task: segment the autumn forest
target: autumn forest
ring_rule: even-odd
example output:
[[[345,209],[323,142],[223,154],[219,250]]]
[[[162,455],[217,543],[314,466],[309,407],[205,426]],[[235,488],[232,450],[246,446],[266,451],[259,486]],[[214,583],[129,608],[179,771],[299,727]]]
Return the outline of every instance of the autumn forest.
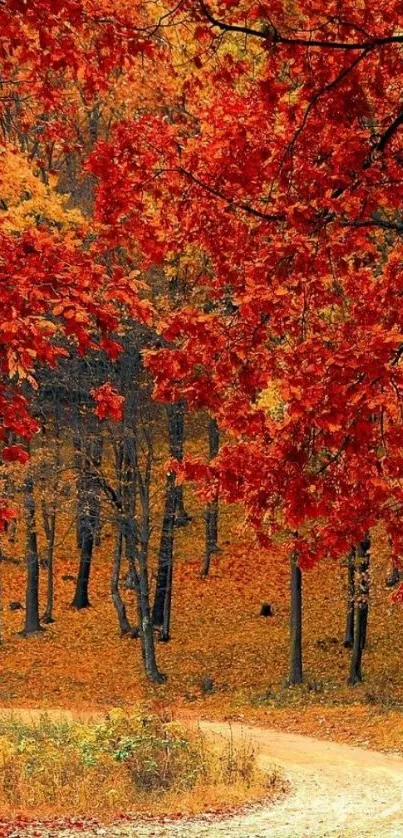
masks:
[[[397,0],[296,0],[131,0],[0,0],[0,709],[107,716],[95,736],[102,758],[81,744],[81,728],[65,739],[54,728],[37,733],[73,749],[84,776],[78,793],[58,808],[58,795],[26,799],[21,812],[99,814],[111,783],[121,796],[107,805],[109,815],[130,804],[134,781],[141,810],[148,811],[142,796],[174,788],[215,788],[213,803],[243,801],[249,794],[227,795],[232,785],[263,796],[251,754],[213,770],[192,738],[180,760],[168,718],[258,723],[282,731],[402,753],[403,677],[400,658],[403,594],[403,222],[399,197],[403,184],[403,4]],[[11,785],[24,802],[23,782],[36,771],[24,765],[16,781],[15,756],[28,736],[0,721],[0,760],[9,780],[0,781],[0,816],[13,810]],[[152,779],[132,761],[139,736],[148,754],[158,741],[176,762]],[[138,709],[129,741],[123,715],[135,704]],[[97,804],[82,796],[84,787],[103,789]],[[287,781],[269,780],[278,797],[287,796]],[[146,744],[139,718],[151,712]],[[103,767],[92,787],[86,775]],[[1,748],[7,736],[14,761]],[[125,778],[112,773],[124,762]]]

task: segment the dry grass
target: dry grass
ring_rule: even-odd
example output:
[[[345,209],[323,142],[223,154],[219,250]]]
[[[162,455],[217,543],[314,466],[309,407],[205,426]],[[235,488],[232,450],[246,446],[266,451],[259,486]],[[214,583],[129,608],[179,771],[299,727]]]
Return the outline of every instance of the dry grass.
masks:
[[[192,813],[240,803],[272,794],[280,788],[280,779],[277,774],[265,775],[258,769],[254,749],[246,742],[235,747],[233,743],[218,747],[210,745],[198,731],[189,731],[173,721],[138,708],[130,714],[114,709],[104,718],[91,721],[56,720],[45,714],[30,723],[17,716],[0,719],[0,811],[3,816],[22,814],[38,817],[72,815],[112,817],[119,813]]]

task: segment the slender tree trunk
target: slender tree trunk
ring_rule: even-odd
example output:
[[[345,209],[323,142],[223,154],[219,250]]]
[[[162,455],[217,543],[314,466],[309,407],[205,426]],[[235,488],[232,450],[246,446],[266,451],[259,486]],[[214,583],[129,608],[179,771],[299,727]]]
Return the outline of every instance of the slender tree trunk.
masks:
[[[83,443],[78,431],[74,436],[73,440],[74,450],[74,468],[77,475],[77,496],[76,519],[76,538],[77,548],[81,550],[81,537],[82,529],[81,524],[83,512],[84,500],[84,462]]]
[[[101,502],[99,482],[96,475],[97,470],[101,470],[103,449],[103,440],[100,435],[96,435],[90,442],[88,448],[91,460],[92,468],[90,466],[91,476],[91,484],[90,488],[91,498],[91,513],[93,518],[94,538],[94,546],[99,546],[101,542]]]
[[[122,557],[123,541],[122,523],[118,519],[117,526],[116,537],[111,579],[111,596],[117,614],[121,635],[132,634],[132,628],[127,617],[126,608],[121,596],[119,588],[121,564]]]
[[[347,558],[347,599],[346,622],[344,641],[344,646],[347,648],[353,648],[354,640],[354,612],[355,590],[355,550],[353,547]]]
[[[355,619],[354,642],[352,653],[348,683],[352,685],[362,682],[362,654],[365,647],[367,630],[369,590],[370,540],[369,535],[357,546],[356,553],[357,566],[356,575],[355,608]]]
[[[175,519],[175,513],[177,497],[174,474],[167,474],[165,504],[159,553],[156,588],[152,615],[153,626],[160,628],[160,639],[167,642],[170,638],[170,627],[172,592],[173,560],[173,550]]]
[[[135,579],[136,575],[135,563],[138,552],[138,528],[136,524],[136,506],[138,483],[138,477],[136,463],[136,447],[134,438],[130,436],[124,440],[123,453],[122,476],[122,497],[126,518],[124,530],[125,546],[125,552],[128,566],[128,570],[125,583],[125,587],[135,591],[136,585]]]
[[[101,509],[101,497],[98,482],[95,478],[92,489],[93,493],[94,513],[94,546],[100,547],[101,543],[102,532]],[[92,460],[97,469],[100,469],[102,465],[103,445],[103,440],[101,436],[94,438],[91,448],[91,452]]]
[[[153,683],[162,683],[166,681],[166,676],[160,672],[156,661],[154,633],[150,602],[148,567],[149,542],[150,536],[150,490],[152,474],[153,455],[152,436],[145,434],[148,448],[146,465],[143,476],[140,474],[138,461],[136,457],[136,466],[138,474],[139,488],[139,496],[142,514],[141,519],[141,527],[138,531],[139,537],[139,546],[136,567],[137,571],[135,578],[139,630],[144,668],[147,676]]]
[[[150,604],[147,563],[147,559],[149,532],[145,533],[143,529],[141,540],[141,548],[139,552],[139,570],[136,581],[137,607],[138,612],[139,632],[144,666],[147,677],[154,683],[164,683],[167,677],[159,671],[156,659],[154,635]]]
[[[27,573],[26,596],[25,622],[23,634],[27,635],[41,631],[39,612],[39,564],[37,538],[36,523],[36,514],[34,492],[34,485],[32,476],[28,475],[25,482],[25,510],[27,533],[26,557]]]
[[[82,520],[80,537],[81,549],[80,560],[75,593],[72,603],[72,608],[82,609],[90,606],[89,595],[89,583],[91,566],[94,544],[94,522],[88,514]]]
[[[290,606],[290,661],[289,684],[294,685],[302,683],[303,679],[302,644],[302,575],[301,570],[298,564],[298,558],[295,550],[290,557],[290,593],[291,597]]]
[[[176,459],[181,462],[183,460],[184,432],[185,402],[179,402],[179,403],[167,406],[169,444],[171,457]],[[186,526],[191,520],[191,516],[188,515],[184,506],[183,491],[183,486],[176,486],[175,490],[176,494],[176,511],[175,526],[180,527]]]
[[[218,552],[218,513],[219,509],[218,492],[214,499],[208,503],[205,516],[206,524],[205,554],[201,572],[201,577],[206,577],[209,573],[212,556]],[[219,447],[219,432],[217,423],[214,418],[210,418],[209,423],[209,460],[213,459],[218,455]]]
[[[46,608],[42,619],[42,623],[49,624],[54,622],[53,614],[54,596],[54,551],[56,531],[56,509],[55,502],[53,502],[51,512],[48,511],[45,500],[42,504],[42,514],[47,543],[46,559],[47,569],[47,595]]]
[[[54,622],[53,614],[54,598],[54,554],[56,534],[57,506],[57,498],[59,493],[60,487],[61,451],[61,425],[62,415],[60,402],[54,401],[55,437],[54,444],[55,448],[54,469],[54,474],[50,474],[50,482],[54,493],[49,505],[45,499],[42,500],[42,515],[47,544],[47,593],[46,608],[42,620],[46,625]]]
[[[82,495],[80,515],[80,525],[78,540],[81,547],[80,560],[75,593],[71,606],[80,610],[90,606],[89,595],[89,583],[92,559],[95,542],[95,533],[99,514],[100,500],[99,482],[95,470],[100,466],[102,451],[102,440],[94,439],[89,444],[85,454],[84,473],[82,480]]]
[[[127,385],[128,396],[125,408],[125,427],[126,437],[124,441],[122,464],[122,503],[125,519],[124,533],[127,559],[129,565],[130,587],[134,589],[137,610],[138,628],[145,674],[153,683],[163,683],[167,678],[160,672],[156,661],[155,644],[150,602],[148,563],[149,545],[151,527],[150,518],[150,494],[153,460],[153,425],[145,420],[148,415],[140,412],[141,400],[138,395],[134,398],[131,376],[128,376]],[[145,461],[142,457],[143,469],[139,464],[138,450],[146,451]],[[141,416],[141,422],[137,419],[139,412]],[[138,501],[138,510],[135,509]]]

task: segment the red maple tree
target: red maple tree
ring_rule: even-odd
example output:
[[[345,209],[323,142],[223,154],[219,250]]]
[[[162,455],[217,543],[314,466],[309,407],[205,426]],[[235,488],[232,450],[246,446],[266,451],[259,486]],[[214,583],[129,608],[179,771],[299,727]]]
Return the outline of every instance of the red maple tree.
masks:
[[[292,7],[280,1],[273,6],[235,2],[218,4],[188,3],[177,9],[171,26],[181,27],[181,14],[192,15],[199,49],[182,87],[188,105],[168,121],[164,115],[145,114],[118,127],[110,144],[100,144],[90,165],[99,179],[97,215],[121,242],[129,234],[136,238],[146,266],[160,260],[169,264],[189,247],[204,255],[206,269],[197,279],[210,299],[210,311],[192,307],[173,314],[163,333],[177,348],[162,349],[150,357],[158,397],[176,399],[179,393],[191,403],[208,407],[233,437],[205,472],[219,482],[221,497],[241,501],[266,540],[285,527],[303,565],[348,551],[380,519],[386,524],[396,557],[402,553],[401,359],[403,343],[402,312],[400,189],[402,170],[400,79],[403,71],[401,46],[403,39],[397,28],[400,3],[333,3],[325,9],[315,1]],[[272,387],[278,395],[277,407],[269,410],[259,404],[261,394]],[[209,85],[209,99],[200,93]]]

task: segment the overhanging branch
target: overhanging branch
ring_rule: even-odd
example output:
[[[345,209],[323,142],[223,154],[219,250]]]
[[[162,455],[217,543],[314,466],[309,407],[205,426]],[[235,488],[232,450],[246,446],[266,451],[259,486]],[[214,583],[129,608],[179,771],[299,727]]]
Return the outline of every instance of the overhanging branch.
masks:
[[[324,49],[348,51],[363,50],[367,50],[391,44],[403,44],[403,34],[369,38],[365,40],[357,41],[344,41],[320,39],[308,37],[298,37],[292,38],[281,34],[272,23],[261,29],[255,29],[245,25],[228,23],[215,17],[203,0],[200,0],[200,6],[203,13],[211,25],[223,31],[234,32],[260,38],[274,44],[278,44],[294,46],[313,47]]]

